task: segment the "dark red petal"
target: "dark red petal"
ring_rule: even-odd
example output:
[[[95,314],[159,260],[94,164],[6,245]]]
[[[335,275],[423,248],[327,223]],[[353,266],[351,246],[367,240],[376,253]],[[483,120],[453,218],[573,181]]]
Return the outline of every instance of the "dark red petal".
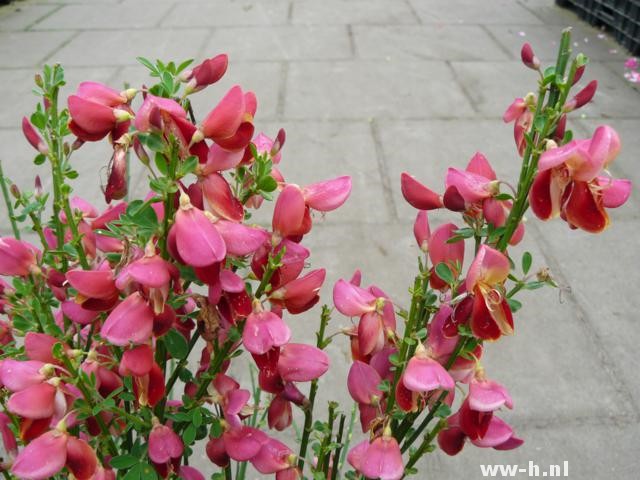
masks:
[[[602,203],[602,199],[599,193],[594,193],[590,188],[588,182],[575,182],[572,191],[564,208],[566,219],[570,224],[589,232],[594,233],[598,233],[604,230],[609,225],[609,218]]]
[[[497,340],[502,334],[498,325],[494,319],[486,305],[484,298],[478,291],[474,298],[473,308],[471,316],[470,326],[473,334],[477,337],[484,340]]]
[[[533,183],[529,196],[529,201],[532,210],[537,217],[543,220],[548,220],[552,215],[551,183],[552,168],[542,172],[538,173]]]

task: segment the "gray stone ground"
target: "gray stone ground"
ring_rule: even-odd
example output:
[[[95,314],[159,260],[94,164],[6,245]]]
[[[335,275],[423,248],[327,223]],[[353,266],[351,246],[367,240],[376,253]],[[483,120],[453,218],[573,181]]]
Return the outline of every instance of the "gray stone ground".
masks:
[[[288,132],[282,169],[287,179],[301,184],[341,174],[352,174],[355,188],[347,206],[318,222],[307,242],[313,249],[312,262],[329,270],[324,300],[330,301],[330,285],[361,267],[366,281],[376,282],[400,302],[405,302],[417,252],[410,232],[414,211],[402,201],[398,174],[406,170],[438,189],[448,164],[462,166],[477,149],[485,152],[503,177],[513,178],[518,168],[511,131],[499,118],[513,98],[535,88],[536,76],[518,61],[520,43],[528,40],[543,60],[552,61],[562,26],[573,25],[575,46],[593,59],[584,80],[599,79],[598,97],[571,123],[578,136],[585,136],[603,121],[618,129],[625,145],[612,173],[638,182],[640,94],[622,78],[625,50],[549,0],[352,0],[212,0],[206,1],[148,0],[26,0],[0,8],[0,82],[3,98],[0,114],[0,154],[7,172],[20,186],[31,187],[36,170],[30,161],[33,154],[19,131],[19,121],[36,103],[30,92],[33,74],[44,62],[63,62],[69,79],[68,95],[81,80],[91,79],[119,87],[126,81],[137,84],[145,77],[134,56],[168,59],[203,58],[225,51],[230,55],[230,69],[221,84],[197,95],[196,110],[202,117],[232,82],[256,91],[260,102],[256,124],[272,136],[281,125]],[[504,415],[527,441],[519,450],[504,452],[468,447],[455,459],[436,452],[423,462],[421,478],[481,478],[479,465],[498,462],[527,465],[530,460],[543,467],[569,460],[571,478],[587,479],[636,479],[640,465],[640,376],[637,365],[638,327],[638,197],[635,193],[626,206],[612,212],[613,227],[599,237],[569,230],[563,222],[542,223],[530,217],[527,240],[517,251],[532,250],[537,267],[548,265],[567,292],[537,291],[525,298],[525,306],[516,318],[516,335],[489,346],[484,364],[490,376],[506,383],[515,398],[516,409]],[[86,178],[75,186],[76,192],[101,205],[97,174],[107,164],[108,151],[98,146],[86,146],[76,155],[76,167]],[[322,399],[345,398],[346,343],[339,339],[330,348],[336,369],[321,384]],[[310,340],[316,311],[292,322],[296,338]],[[145,176],[134,167],[132,191],[144,192]],[[0,232],[9,233],[4,215]],[[346,319],[336,318],[335,326],[346,325]]]

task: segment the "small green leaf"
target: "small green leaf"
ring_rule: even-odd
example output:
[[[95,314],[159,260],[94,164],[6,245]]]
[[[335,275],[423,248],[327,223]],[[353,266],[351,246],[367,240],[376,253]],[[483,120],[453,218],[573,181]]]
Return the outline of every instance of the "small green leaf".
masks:
[[[140,475],[141,480],[155,480],[158,478],[155,470],[152,466],[147,463],[143,463],[145,464],[141,464],[141,477]]]
[[[454,283],[455,279],[453,273],[450,268],[446,263],[440,262],[435,268],[435,272],[438,277],[446,283],[450,285]]]
[[[195,60],[191,59],[190,59],[183,61],[177,68],[176,74],[181,72],[189,66]]]
[[[265,192],[272,192],[276,190],[277,188],[277,183],[275,179],[269,175],[269,176],[264,177],[259,180],[258,187],[259,189]]]
[[[184,359],[188,354],[188,344],[184,336],[174,329],[170,329],[164,337],[164,342],[167,349],[173,358],[178,359]]]
[[[513,196],[511,194],[505,193],[500,193],[493,198],[496,200],[502,201],[509,200],[513,200]]]
[[[142,471],[142,465],[138,463],[138,464],[134,465],[122,478],[122,480],[139,480],[141,479]]]
[[[533,290],[538,289],[546,285],[546,282],[540,281],[532,281],[534,282],[529,282],[525,284],[524,288],[527,290]]]
[[[435,413],[435,416],[442,418],[446,418],[450,416],[451,414],[451,408],[447,405],[443,403],[441,404],[440,404]]]
[[[40,165],[44,164],[46,161],[46,156],[42,154],[38,154],[34,159],[34,164],[39,166]]]
[[[203,418],[201,409],[198,408],[193,411],[192,418],[192,424],[197,428],[201,426],[202,424]]]
[[[196,437],[197,430],[195,426],[193,425],[189,425],[185,430],[182,437],[185,445],[191,445],[194,441]]]
[[[512,298],[508,298],[507,301],[512,312],[513,313],[517,312],[522,306],[522,303]]]
[[[143,57],[136,57],[136,60],[139,62],[153,73],[157,73],[157,70],[155,66],[147,59]]]
[[[180,165],[178,169],[178,177],[183,177],[189,174],[194,172],[199,163],[198,157],[194,156],[190,156],[182,163]]]
[[[427,337],[427,329],[425,328],[423,328],[414,333],[415,337],[419,340],[422,340]]]
[[[38,112],[33,113],[30,118],[31,123],[37,128],[41,130],[45,128],[46,124],[46,118],[44,114],[42,112],[38,111]]]
[[[112,458],[110,462],[111,467],[117,469],[122,469],[129,468],[139,463],[140,461],[139,459],[131,455],[126,454],[118,456]]]
[[[532,256],[530,252],[526,251],[524,253],[522,257],[522,269],[525,275],[528,273],[532,264]]]

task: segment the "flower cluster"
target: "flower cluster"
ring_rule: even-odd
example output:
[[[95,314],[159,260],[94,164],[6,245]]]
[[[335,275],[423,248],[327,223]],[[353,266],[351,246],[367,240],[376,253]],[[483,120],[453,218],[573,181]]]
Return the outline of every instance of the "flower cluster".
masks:
[[[82,82],[62,109],[57,100],[65,79],[60,66],[46,67],[35,84],[42,99],[33,115],[22,120],[23,134],[36,151],[35,165],[49,165],[53,191],[46,192],[38,176],[32,193],[7,182],[0,167],[0,184],[14,235],[0,238],[0,274],[12,281],[0,280],[0,431],[6,454],[0,469],[5,478],[150,479],[245,479],[248,467],[281,480],[302,479],[306,468],[315,479],[325,479],[350,478],[396,480],[414,472],[417,461],[437,445],[450,456],[459,453],[466,443],[506,451],[524,443],[498,413],[514,404],[506,387],[487,376],[482,362],[485,346],[515,332],[514,315],[521,306],[516,293],[556,284],[545,269],[531,274],[532,256],[526,251],[517,270],[513,249],[525,237],[524,215],[529,206],[543,221],[560,215],[571,227],[599,233],[609,225],[607,209],[622,206],[631,194],[630,181],[610,178],[604,171],[620,150],[620,139],[611,127],[599,126],[590,139],[574,139],[566,126],[567,114],[589,102],[597,90],[595,80],[570,99],[569,92],[585,70],[586,60],[581,54],[570,62],[570,35],[564,32],[557,64],[544,70],[529,44],[522,49],[522,63],[540,74],[539,91],[514,100],[503,119],[514,124],[514,140],[523,165],[516,188],[498,176],[483,153],[474,154],[465,169],[449,168],[442,189],[434,191],[406,172],[400,178],[403,197],[418,211],[412,230],[421,253],[408,309],[401,308],[379,285],[363,286],[361,271],[333,285],[333,304],[352,324],[338,331],[349,338],[352,361],[346,381],[354,406],[350,424],[342,406],[330,401],[326,421],[318,421],[315,402],[319,379],[331,364],[325,349],[336,335],[326,334],[333,310],[323,305],[315,345],[295,342],[289,325],[290,317],[307,312],[319,302],[325,269],[307,269],[311,252],[303,243],[320,214],[338,209],[351,194],[351,177],[343,176],[303,186],[286,181],[279,169],[286,137],[282,129],[273,138],[255,132],[256,96],[234,85],[199,123],[195,118],[189,97],[221,79],[227,70],[227,55],[218,55],[195,66],[139,59],[158,83],[119,91],[97,82]],[[103,192],[107,207],[99,208],[72,193],[73,158],[86,142],[108,141],[112,151]],[[129,164],[136,158],[148,172],[148,192],[141,198],[129,198]],[[305,417],[295,450],[278,433],[292,426],[296,408]],[[456,213],[462,222],[431,226],[429,215],[438,209]],[[252,221],[255,210],[276,197],[269,226]],[[239,358],[249,358],[252,389],[243,388]],[[199,451],[211,461],[210,469],[195,468],[188,460]],[[349,448],[357,411],[365,438]],[[27,220],[40,245],[21,237]]]
[[[640,63],[636,57],[631,57],[624,62],[625,73],[624,76],[629,82],[634,83],[640,83],[640,70],[639,72]]]

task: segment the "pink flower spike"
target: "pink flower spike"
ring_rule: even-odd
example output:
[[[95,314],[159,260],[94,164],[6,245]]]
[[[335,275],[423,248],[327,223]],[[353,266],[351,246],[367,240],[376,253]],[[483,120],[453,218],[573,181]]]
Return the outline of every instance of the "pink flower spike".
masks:
[[[419,182],[412,176],[404,171],[401,175],[401,191],[406,201],[415,208],[422,210],[431,210],[441,208],[443,205],[441,196],[437,194]]]
[[[137,291],[129,296],[123,301],[110,313],[102,327],[100,332],[101,336],[113,344],[119,346],[125,346],[131,343],[136,344],[142,344],[147,342],[151,336],[153,328],[153,311],[141,295]]]
[[[510,266],[508,258],[501,252],[486,245],[482,245],[469,269],[466,279],[466,283],[467,291],[471,292],[479,282],[491,286],[503,282],[509,274],[510,270]]]
[[[361,471],[367,478],[378,478],[381,480],[398,480],[402,478],[404,472],[404,468],[400,448],[395,437],[384,435],[373,440],[364,453],[362,457],[361,466]]]
[[[428,252],[428,242],[431,235],[429,222],[428,218],[427,211],[421,209],[417,214],[413,229],[414,236],[418,245],[423,252]]]
[[[188,265],[195,267],[205,267],[221,261],[226,257],[226,245],[220,234],[211,221],[202,211],[189,203],[187,197],[183,195],[180,200],[181,206],[175,217],[175,222],[172,228],[175,232],[176,247],[181,259]]]
[[[527,108],[524,98],[520,97],[514,100],[509,106],[503,115],[503,119],[504,123],[510,123],[520,117],[524,113]]]
[[[382,379],[377,371],[371,366],[356,359],[352,365],[349,371],[347,382],[349,392],[354,401],[360,404],[373,405],[377,405],[383,394],[378,387],[382,381]]]
[[[227,93],[213,110],[207,115],[202,124],[202,132],[206,138],[217,139],[225,139],[234,135],[242,122],[245,111],[245,97],[240,86],[234,85]]]
[[[22,130],[25,137],[29,143],[34,148],[43,155],[47,155],[49,151],[47,144],[46,144],[26,117],[23,117],[22,122]]]
[[[163,464],[181,457],[184,449],[182,441],[178,435],[168,426],[157,423],[157,418],[154,425],[149,435],[148,444],[148,454],[150,459],[157,464]]]
[[[597,179],[599,188],[600,187],[602,195],[603,205],[608,208],[616,208],[622,206],[627,201],[630,196],[632,188],[632,184],[630,180],[624,179],[613,179],[608,177],[600,176]]]
[[[297,185],[287,184],[278,197],[274,209],[272,224],[273,231],[278,233],[282,237],[286,237],[292,235],[298,235],[303,225],[306,208],[304,197],[301,189]]]
[[[504,405],[508,408],[513,408],[512,398],[505,387],[497,382],[490,380],[481,380],[473,379],[469,385],[469,396],[468,394],[469,407],[473,410],[481,412],[492,412],[498,409]]]
[[[325,352],[316,347],[304,344],[289,343],[282,347],[278,361],[277,367],[281,377],[284,381],[305,382],[316,379],[323,375],[329,369],[329,357]]]
[[[37,480],[43,480],[54,477],[65,466],[67,454],[67,447],[68,435],[55,430],[52,430],[43,434],[29,443],[18,455],[11,469],[11,473],[22,479]]]
[[[333,301],[338,311],[345,315],[350,317],[359,316],[369,312],[375,311],[375,306],[376,298],[370,292],[340,278],[334,286],[333,293]]]
[[[334,210],[341,206],[346,201],[350,194],[352,186],[351,176],[342,176],[334,179],[315,183],[305,186],[302,191],[306,204],[311,208],[318,211],[325,212]]]
[[[450,390],[455,387],[455,383],[450,374],[435,360],[427,356],[416,353],[416,355],[410,359],[402,378],[403,383],[406,388],[415,392],[429,392],[437,389]]]
[[[282,318],[270,311],[252,312],[247,318],[242,336],[243,344],[248,351],[254,354],[261,355],[275,347],[279,347],[287,343],[291,336],[291,331]]]

